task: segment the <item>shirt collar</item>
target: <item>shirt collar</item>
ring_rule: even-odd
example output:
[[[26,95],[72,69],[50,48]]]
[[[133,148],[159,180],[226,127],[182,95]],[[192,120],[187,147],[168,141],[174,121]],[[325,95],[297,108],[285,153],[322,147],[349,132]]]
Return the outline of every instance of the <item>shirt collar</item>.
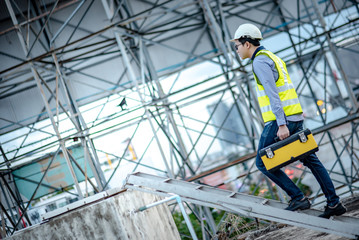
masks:
[[[258,52],[258,51],[266,49],[263,47],[265,46],[261,46],[257,48],[253,54],[251,58],[252,62],[253,61],[255,57]]]

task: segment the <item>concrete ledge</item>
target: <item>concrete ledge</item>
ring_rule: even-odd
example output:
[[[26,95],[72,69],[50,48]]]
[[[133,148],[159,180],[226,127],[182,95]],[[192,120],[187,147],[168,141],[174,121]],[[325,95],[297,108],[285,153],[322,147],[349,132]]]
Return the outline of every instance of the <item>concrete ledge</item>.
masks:
[[[57,216],[54,216],[47,221],[22,230],[17,232],[13,236],[6,238],[15,240],[26,239],[47,239],[51,240],[60,239],[102,239],[125,239],[151,239],[162,240],[181,239],[171,214],[166,204],[162,204],[142,212],[134,213],[133,211],[141,207],[161,200],[162,198],[153,194],[130,190],[115,195],[102,200],[96,197],[91,197],[98,202],[89,205],[77,206],[77,208]],[[99,194],[100,197],[104,197],[104,194]]]

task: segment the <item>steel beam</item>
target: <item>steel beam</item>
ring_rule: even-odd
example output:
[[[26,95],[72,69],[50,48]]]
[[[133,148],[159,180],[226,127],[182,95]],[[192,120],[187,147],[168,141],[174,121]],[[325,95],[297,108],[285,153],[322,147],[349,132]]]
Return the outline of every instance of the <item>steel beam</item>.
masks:
[[[38,87],[39,89],[43,100],[48,114],[53,126],[54,130],[55,131],[57,136],[60,141],[60,145],[63,151],[63,153],[70,171],[80,198],[82,198],[82,193],[77,180],[76,176],[74,172],[68,156],[64,142],[65,141],[61,141],[61,137],[55,121],[44,91],[42,87],[40,78],[32,62],[30,62],[30,66]],[[22,47],[25,54],[27,56],[29,52],[27,48],[24,40],[21,33],[19,28],[17,32],[18,33],[18,37]],[[14,25],[17,25],[18,23],[10,2],[6,0],[6,3]]]

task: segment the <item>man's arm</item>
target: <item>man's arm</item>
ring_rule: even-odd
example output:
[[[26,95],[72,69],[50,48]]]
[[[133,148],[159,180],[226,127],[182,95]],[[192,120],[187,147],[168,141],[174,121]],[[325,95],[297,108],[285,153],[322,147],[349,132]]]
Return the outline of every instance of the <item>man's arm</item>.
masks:
[[[274,63],[271,59],[266,56],[257,56],[253,64],[253,69],[259,80],[263,86],[267,96],[269,97],[270,104],[272,111],[276,117],[276,121],[279,128],[277,134],[278,138],[282,140],[286,138],[290,135],[289,131],[286,125],[287,123],[286,118],[280,98],[275,83],[277,77],[273,71],[275,68]]]

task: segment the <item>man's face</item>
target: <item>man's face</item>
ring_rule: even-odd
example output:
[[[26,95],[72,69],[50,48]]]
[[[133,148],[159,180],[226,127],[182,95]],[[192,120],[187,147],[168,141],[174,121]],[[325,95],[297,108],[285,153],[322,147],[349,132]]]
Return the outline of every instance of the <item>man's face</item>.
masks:
[[[240,58],[244,60],[244,59],[249,58],[248,53],[247,43],[246,41],[243,45],[240,41],[236,40],[235,41],[235,46],[237,54],[241,57]]]

